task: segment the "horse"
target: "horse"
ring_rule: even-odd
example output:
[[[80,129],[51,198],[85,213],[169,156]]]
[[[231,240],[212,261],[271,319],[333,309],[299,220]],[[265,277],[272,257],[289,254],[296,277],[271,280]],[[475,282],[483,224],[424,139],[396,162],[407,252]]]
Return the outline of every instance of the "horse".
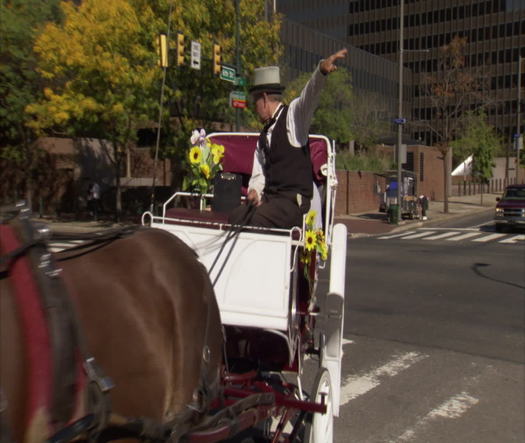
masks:
[[[48,253],[39,235],[28,233],[30,221],[19,215],[7,223],[0,225],[0,256],[5,257],[0,274],[0,404],[0,431],[12,441],[30,443],[63,438],[67,436],[94,441],[108,441],[111,437],[174,441],[202,416],[219,389],[222,365],[223,337],[219,311],[208,273],[193,251],[175,236],[165,231],[151,228],[136,228],[93,237],[88,248],[78,247],[55,254]],[[52,280],[51,298],[21,303],[17,295],[27,296],[28,286],[16,282],[16,276],[23,264],[29,269],[26,276],[40,274],[33,285],[41,294],[44,281]],[[43,338],[34,331],[40,327]],[[45,319],[42,326],[35,318]],[[70,314],[56,315],[61,310]]]

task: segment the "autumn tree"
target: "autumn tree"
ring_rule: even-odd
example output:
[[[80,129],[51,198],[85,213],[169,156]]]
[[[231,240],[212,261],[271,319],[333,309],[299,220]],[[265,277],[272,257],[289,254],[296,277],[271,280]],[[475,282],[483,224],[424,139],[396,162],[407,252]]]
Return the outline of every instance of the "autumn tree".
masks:
[[[466,69],[464,53],[467,42],[466,38],[462,38],[455,36],[450,43],[439,48],[438,67],[436,71],[425,78],[424,93],[428,98],[432,111],[432,119],[428,121],[427,126],[436,141],[435,146],[439,149],[443,163],[444,189],[444,212],[449,213],[448,204],[452,156],[451,143],[458,135],[458,131],[462,115],[468,110],[478,105],[481,101],[481,81],[474,71]]]
[[[42,97],[42,82],[36,70],[36,58],[33,48],[34,40],[48,21],[58,22],[60,18],[59,0],[52,0],[44,2],[40,0],[2,0],[0,4],[0,178],[2,198],[6,202],[25,194],[26,201],[31,206],[34,189],[45,183],[49,184],[55,171],[47,167],[45,153],[35,146],[36,133],[26,125],[29,118],[25,111],[26,106]]]
[[[212,46],[215,41],[222,46],[223,62],[234,63],[234,3],[228,0],[177,1],[163,0],[152,2],[145,0],[84,0],[79,4],[63,3],[64,23],[60,25],[48,25],[34,47],[40,57],[39,71],[46,80],[45,99],[28,107],[27,111],[35,117],[31,127],[42,132],[78,136],[89,136],[107,140],[107,153],[114,165],[117,191],[116,210],[120,213],[120,174],[124,157],[135,139],[138,128],[155,127],[158,120],[160,90],[162,71],[158,64],[157,42],[159,32],[169,34],[170,64],[166,71],[163,113],[161,120],[163,134],[162,155],[172,158],[182,174],[182,158],[188,148],[190,131],[197,127],[210,128],[212,122],[230,122],[233,116],[228,106],[228,97],[233,85],[213,77],[211,65]],[[242,0],[241,5],[241,57],[244,75],[248,76],[256,63],[275,63],[281,52],[278,37],[279,17],[271,22],[260,22],[264,11],[263,0],[252,1]],[[202,63],[200,72],[189,67],[190,40],[201,42]],[[175,36],[178,31],[185,36],[185,64],[177,67],[173,55]]]
[[[78,5],[68,2],[62,2],[64,21],[59,24],[49,23],[35,43],[35,50],[39,57],[38,73],[46,80],[47,85],[44,89],[44,99],[27,107],[27,112],[34,117],[29,126],[38,132],[80,137],[96,137],[103,140],[106,154],[115,167],[116,213],[118,219],[121,211],[121,193],[120,180],[123,161],[139,128],[149,124],[153,120],[158,104],[156,91],[159,75],[154,41],[161,24],[145,1],[114,0],[110,2],[102,0],[85,0]]]

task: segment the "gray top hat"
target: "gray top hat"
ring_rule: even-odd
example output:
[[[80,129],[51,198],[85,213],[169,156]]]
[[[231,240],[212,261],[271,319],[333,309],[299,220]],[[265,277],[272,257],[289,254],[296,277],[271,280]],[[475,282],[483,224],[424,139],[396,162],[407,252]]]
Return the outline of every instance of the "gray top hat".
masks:
[[[264,92],[269,93],[280,94],[284,91],[285,87],[280,84],[280,72],[278,66],[269,66],[254,69],[253,84],[249,91],[251,94],[255,94]]]

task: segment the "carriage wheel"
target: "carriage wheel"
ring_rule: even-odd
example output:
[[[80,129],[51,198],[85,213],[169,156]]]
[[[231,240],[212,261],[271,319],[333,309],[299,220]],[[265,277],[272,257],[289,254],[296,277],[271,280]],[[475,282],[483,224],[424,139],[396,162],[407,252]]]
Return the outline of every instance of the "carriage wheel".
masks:
[[[324,402],[327,406],[327,410],[325,414],[318,413],[314,413],[310,421],[306,422],[305,433],[305,437],[304,441],[307,443],[332,443],[333,439],[333,402],[331,381],[329,371],[325,368],[320,368],[315,380],[311,396],[311,400],[317,402]]]

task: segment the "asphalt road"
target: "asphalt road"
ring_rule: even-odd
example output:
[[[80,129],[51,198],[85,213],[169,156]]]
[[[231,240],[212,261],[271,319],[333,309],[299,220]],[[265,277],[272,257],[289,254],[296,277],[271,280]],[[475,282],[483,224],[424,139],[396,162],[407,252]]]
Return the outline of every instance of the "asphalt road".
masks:
[[[337,443],[360,442],[525,442],[525,236],[511,233],[495,238],[490,212],[417,230],[410,239],[408,235],[361,238],[349,240],[346,297],[343,370],[342,407],[340,416],[335,423],[335,439]]]

